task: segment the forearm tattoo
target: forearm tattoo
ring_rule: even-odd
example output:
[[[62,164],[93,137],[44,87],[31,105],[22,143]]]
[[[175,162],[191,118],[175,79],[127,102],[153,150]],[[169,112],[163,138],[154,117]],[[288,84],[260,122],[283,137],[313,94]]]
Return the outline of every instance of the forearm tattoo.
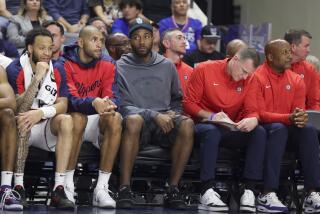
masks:
[[[24,95],[17,97],[17,114],[22,113],[30,110],[39,88],[40,81],[35,78],[33,78],[28,88],[25,92]],[[22,134],[18,129],[17,144],[18,148],[17,150],[17,154],[15,170],[18,173],[24,173],[25,166],[25,162],[27,158],[28,154],[28,142],[30,134],[30,132]]]

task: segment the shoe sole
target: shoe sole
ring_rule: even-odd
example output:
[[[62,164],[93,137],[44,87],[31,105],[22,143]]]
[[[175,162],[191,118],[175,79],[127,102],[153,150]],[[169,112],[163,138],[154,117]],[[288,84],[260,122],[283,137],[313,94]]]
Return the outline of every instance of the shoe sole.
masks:
[[[4,208],[5,210],[16,211],[23,211],[23,205],[5,205]]]
[[[204,205],[200,205],[202,204],[198,205],[198,210],[204,210],[216,212],[228,212],[229,210],[229,208],[227,207],[211,207]]]
[[[133,207],[134,206],[132,201],[130,200],[121,200],[116,203],[116,207],[122,209],[132,209]]]
[[[256,208],[252,206],[240,206],[240,211],[250,212],[255,213],[256,212]]]
[[[257,205],[256,210],[257,208],[257,211],[265,213],[287,213],[288,211],[289,210],[284,211],[274,210],[270,210],[262,206]]]
[[[308,207],[306,208],[307,207],[303,207],[303,211],[306,213],[320,213],[320,210],[318,209],[316,209]]]
[[[98,204],[100,203],[96,201],[93,201],[93,206],[106,209],[115,209],[116,207],[116,203],[112,204],[106,204],[102,206]]]

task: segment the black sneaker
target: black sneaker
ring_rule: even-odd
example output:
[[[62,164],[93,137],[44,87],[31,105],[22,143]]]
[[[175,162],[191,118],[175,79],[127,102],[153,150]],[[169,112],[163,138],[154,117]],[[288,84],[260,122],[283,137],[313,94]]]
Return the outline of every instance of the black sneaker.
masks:
[[[186,209],[186,207],[187,207],[183,197],[179,190],[177,186],[170,186],[167,190],[167,192],[165,196],[164,197],[164,207],[165,207],[173,209]]]
[[[132,191],[131,190],[130,186],[121,186],[118,193],[118,197],[116,205],[117,208],[128,209],[129,209],[133,208],[134,204],[134,195]]]
[[[61,209],[73,209],[74,207],[74,203],[67,198],[64,188],[62,185],[58,185],[54,191],[53,191],[51,195],[51,199],[50,206],[52,206]]]
[[[20,200],[24,208],[28,208],[28,206],[29,206],[27,201],[26,198],[26,193],[24,187],[20,185],[16,185],[14,188],[14,189],[18,194],[19,192],[20,198]]]

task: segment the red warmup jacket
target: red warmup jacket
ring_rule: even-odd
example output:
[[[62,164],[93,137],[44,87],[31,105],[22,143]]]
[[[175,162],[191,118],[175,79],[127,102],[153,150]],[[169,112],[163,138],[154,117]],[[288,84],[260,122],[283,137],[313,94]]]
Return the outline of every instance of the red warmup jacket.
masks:
[[[256,98],[256,92],[252,76],[249,77],[245,80],[235,82],[227,72],[227,63],[229,59],[224,60],[209,61],[198,64],[194,70],[187,86],[186,95],[183,103],[185,112],[195,118],[200,110],[204,110],[216,113],[222,111],[223,111],[235,122],[247,117],[258,117]]]
[[[185,63],[181,61],[180,62],[175,64],[179,77],[180,82],[181,86],[184,96],[185,96],[187,84],[194,69]]]
[[[320,110],[320,101],[319,84],[316,70],[315,70],[314,66],[306,61],[299,61],[301,62],[293,63],[291,66],[292,71],[300,75],[303,80],[304,80],[306,89],[306,109],[309,110]]]
[[[263,65],[259,66],[254,75],[257,80],[258,86],[258,96],[257,96],[259,111],[260,121],[263,123],[271,123],[278,122],[286,124],[290,124],[289,115],[293,112],[296,107],[299,108],[305,109],[305,86],[304,82],[300,76],[288,69],[283,72],[285,73],[279,74],[272,70],[272,68],[265,62]]]

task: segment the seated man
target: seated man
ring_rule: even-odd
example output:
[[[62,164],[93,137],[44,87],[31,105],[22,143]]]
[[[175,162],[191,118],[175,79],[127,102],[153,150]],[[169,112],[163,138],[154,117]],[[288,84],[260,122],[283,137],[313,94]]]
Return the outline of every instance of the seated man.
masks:
[[[163,32],[161,42],[161,46],[164,50],[163,49],[164,54],[163,55],[172,61],[175,65],[179,76],[181,88],[185,96],[186,87],[192,73],[193,69],[193,68],[184,63],[181,59],[181,58],[186,52],[186,39],[184,35],[180,30],[176,28],[177,29],[169,29]]]
[[[218,28],[212,25],[207,25],[202,28],[201,32],[201,36],[198,47],[190,53],[184,56],[183,61],[187,63],[189,66],[194,67],[199,63],[210,60],[221,60],[225,58],[224,54],[221,53],[216,50],[216,48],[218,41],[221,38],[219,34]]]
[[[201,195],[199,209],[214,211],[228,211],[227,205],[221,200],[219,195],[214,188],[216,163],[219,149],[219,143],[223,146],[233,148],[246,147],[246,156],[243,176],[243,180],[245,184],[245,190],[240,200],[240,211],[255,212],[254,182],[262,179],[263,173],[263,166],[266,138],[266,134],[263,128],[258,125],[258,113],[255,100],[256,93],[252,90],[254,83],[251,75],[258,63],[258,57],[256,51],[246,48],[240,50],[233,58],[222,60],[204,62],[199,64],[194,70],[188,83],[184,103],[184,108],[185,112],[193,117],[198,123],[196,126],[196,139],[201,139],[203,145],[201,151],[201,171],[200,175],[201,185]],[[212,120],[218,120],[219,118],[230,119],[236,122],[235,127],[236,131],[229,131],[215,124],[205,123],[201,121]]]
[[[307,114],[305,111],[305,85],[303,79],[297,74],[289,70],[292,57],[289,43],[283,40],[272,40],[265,46],[266,62],[258,68],[255,74],[258,84],[258,93],[257,97],[258,101],[260,119],[268,135],[265,160],[264,173],[264,183],[265,187],[264,191],[257,199],[257,210],[270,213],[281,212],[286,212],[288,209],[279,201],[275,192],[279,185],[280,167],[282,157],[285,151],[286,145],[289,150],[297,151],[302,165],[302,173],[305,179],[304,184],[306,195],[303,204],[303,209],[305,213],[320,213],[320,196],[317,190],[320,186],[319,143],[316,130],[313,126],[307,123]]]
[[[130,42],[128,37],[122,33],[111,33],[107,38],[105,43],[106,49],[107,49],[110,56],[115,61],[121,58],[122,55],[131,52],[131,47]]]
[[[167,193],[164,202],[164,206],[179,209],[185,208],[185,204],[178,188],[178,184],[192,149],[193,143],[193,123],[191,119],[181,115],[182,111],[181,105],[182,95],[178,74],[173,63],[155,52],[151,52],[153,41],[152,26],[137,19],[130,29],[129,33],[132,49],[132,53],[124,55],[116,62],[117,70],[119,75],[118,84],[121,97],[120,109],[121,113],[124,118],[124,128],[120,156],[120,180],[119,195],[117,207],[124,208],[131,208],[134,204],[130,184],[132,171],[136,157],[140,148],[150,143],[165,147],[171,147],[171,151],[172,165]]]
[[[15,161],[16,153],[16,124],[15,117],[16,103],[14,93],[9,83],[8,82],[6,73],[4,69],[0,65],[0,128],[0,140],[1,162],[1,179],[0,196],[4,203],[1,203],[1,208],[8,210],[22,210],[23,208],[19,199],[20,198],[12,194],[12,188],[11,186]]]
[[[47,21],[42,24],[42,27],[47,28],[45,29],[49,30],[53,37],[53,55],[51,61],[52,59],[53,65],[59,59],[62,54],[62,47],[65,40],[64,29],[63,25],[56,21]]]
[[[70,200],[74,202],[74,188],[73,175],[80,149],[82,140],[92,142],[100,151],[100,169],[97,184],[94,190],[93,201],[94,206],[109,208],[115,208],[116,204],[109,194],[110,190],[108,184],[112,169],[119,147],[122,127],[121,125],[122,119],[120,114],[115,112],[117,100],[117,95],[115,83],[115,71],[114,64],[104,59],[102,55],[102,49],[104,45],[105,38],[101,32],[94,26],[86,26],[80,31],[78,40],[76,45],[66,46],[64,49],[63,60],[56,64],[57,68],[63,73],[65,73],[68,87],[70,105],[69,110],[74,120],[74,141],[77,146],[72,151],[72,157],[69,163],[66,182],[67,195]],[[84,131],[84,137],[82,137]]]
[[[61,0],[43,0],[43,4],[45,8],[53,19],[61,23],[65,26],[67,32],[74,33],[78,33],[86,24],[89,18],[89,11],[88,7],[87,2],[86,0],[67,0],[69,1]]]
[[[53,68],[51,61],[53,40],[51,33],[47,30],[43,28],[32,29],[27,35],[26,40],[26,52],[19,58],[13,61],[6,69],[8,76],[9,82],[17,95],[17,112],[18,139],[19,143],[14,176],[14,188],[21,196],[22,201],[26,206],[25,199],[25,191],[23,183],[24,171],[24,164],[28,154],[28,146],[34,146],[47,151],[51,151],[56,153],[56,165],[55,182],[51,198],[51,206],[59,208],[74,208],[73,203],[67,199],[64,188],[65,180],[65,174],[72,148],[73,138],[72,133],[73,129],[72,116],[64,114],[67,110],[67,91],[65,82],[62,80],[61,75],[57,70]]]

